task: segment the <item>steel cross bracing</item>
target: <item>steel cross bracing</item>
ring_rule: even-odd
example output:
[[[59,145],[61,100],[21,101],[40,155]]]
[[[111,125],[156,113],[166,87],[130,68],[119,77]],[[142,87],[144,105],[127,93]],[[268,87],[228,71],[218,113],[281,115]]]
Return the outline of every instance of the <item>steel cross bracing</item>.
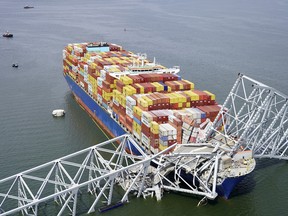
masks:
[[[198,195],[213,199],[217,198],[216,187],[218,176],[218,161],[223,152],[212,152],[213,147],[209,144],[192,144],[194,150],[188,151],[180,151],[176,150],[171,154],[171,150],[180,146],[187,149],[192,146],[188,144],[184,145],[174,144],[163,151],[152,156],[147,156],[129,135],[124,135],[108,141],[25,171],[7,178],[0,180],[0,216],[9,215],[20,212],[24,215],[37,215],[42,211],[53,211],[51,214],[64,215],[70,214],[75,215],[77,211],[90,213],[104,205],[109,207],[111,204],[119,202],[123,203],[128,201],[128,194],[132,192],[138,197],[142,196],[155,195],[157,200],[161,199],[163,193],[163,189],[176,191]],[[140,156],[132,155],[126,152],[127,149],[131,151],[132,146],[138,150]],[[193,176],[192,184],[183,177],[182,172],[186,172],[189,176]],[[124,189],[124,192],[117,189],[118,184]],[[85,194],[91,194],[92,196],[85,200]],[[53,201],[59,205],[52,205]],[[85,207],[81,209],[83,202]],[[167,176],[172,172],[172,176]],[[206,150],[210,148],[210,152]]]
[[[9,215],[20,211],[26,215],[37,215],[42,208],[50,201],[58,203],[60,207],[54,210],[53,216],[56,211],[58,215],[66,215],[68,211],[70,214],[75,215],[78,204],[77,201],[84,191],[89,192],[94,198],[88,209],[88,213],[92,212],[97,207],[103,203],[109,205],[116,200],[114,198],[113,187],[121,177],[129,176],[133,170],[138,170],[138,176],[144,175],[150,163],[148,156],[140,149],[128,135],[124,135],[75,153],[66,156],[34,168],[25,171],[7,178],[0,180],[0,215]],[[135,181],[130,184],[122,198],[116,197],[124,202],[128,200],[128,194],[130,190],[135,190],[141,192],[141,185],[136,185],[140,182]],[[125,150],[131,149],[132,145],[139,151],[140,156],[128,154]],[[114,144],[118,142],[119,146]]]
[[[228,144],[233,152],[243,149],[244,150],[252,150],[255,158],[262,158],[267,157],[269,158],[288,159],[288,96],[268,86],[246,76],[240,74],[224,103],[221,110],[212,125],[207,131],[207,139],[211,139],[211,137],[217,142]],[[223,130],[219,131],[219,125],[224,125]]]

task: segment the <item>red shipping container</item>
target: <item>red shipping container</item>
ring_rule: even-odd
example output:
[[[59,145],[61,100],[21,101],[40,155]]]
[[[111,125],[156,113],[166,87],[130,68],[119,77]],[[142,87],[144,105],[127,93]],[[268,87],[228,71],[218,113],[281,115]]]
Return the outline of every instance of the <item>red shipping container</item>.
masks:
[[[151,139],[150,142],[150,147],[151,145],[154,149],[158,149],[159,147],[159,139]]]
[[[202,101],[206,100],[205,101],[211,100],[211,96],[204,92],[199,90],[194,90],[196,89],[193,90],[191,91],[199,95],[199,100],[204,100]]]
[[[117,79],[113,77],[108,73],[106,73],[106,78],[105,78],[108,83],[113,84],[114,84],[114,80]]]
[[[168,146],[170,146],[176,143],[177,142],[176,138],[175,140],[168,140]]]
[[[98,86],[97,89],[97,93],[100,95],[102,95],[102,91],[101,87]]]
[[[133,125],[133,119],[130,117],[126,115],[126,125],[130,127],[131,129]]]
[[[125,126],[126,124],[126,122],[125,115],[123,115],[119,113],[118,117],[119,115],[119,122]]]
[[[125,85],[122,81],[118,80],[116,82],[116,89],[122,93],[123,93],[123,88]]]
[[[150,127],[148,127],[144,124],[142,122],[141,127],[141,132],[145,134],[149,139],[150,137]]]
[[[141,116],[140,116],[134,112],[133,113],[134,118],[137,118],[137,121],[138,119],[141,123]]]
[[[178,109],[178,103],[173,103],[175,104],[171,103],[170,105],[170,109]]]
[[[133,83],[141,83],[145,82],[143,77],[142,77],[138,75],[129,75],[127,76],[133,80]]]

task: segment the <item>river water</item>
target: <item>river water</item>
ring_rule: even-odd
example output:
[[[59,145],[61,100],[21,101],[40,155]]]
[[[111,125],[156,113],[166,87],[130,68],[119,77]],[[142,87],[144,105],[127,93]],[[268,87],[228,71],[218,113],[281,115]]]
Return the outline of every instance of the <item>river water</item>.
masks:
[[[151,60],[155,55],[157,62],[167,66],[179,65],[181,69],[181,76],[194,82],[197,89],[210,91],[216,94],[218,103],[223,102],[240,72],[288,94],[287,76],[288,62],[288,0],[160,0],[87,0],[83,1],[71,0],[32,0],[28,1],[16,0],[1,0],[0,5],[0,33],[8,30],[15,35],[13,39],[0,38],[0,162],[1,166],[0,179],[106,140],[106,137],[74,100],[62,75],[62,49],[69,43],[80,42],[104,41],[121,44],[127,50],[147,53]],[[155,215],[159,216],[192,215],[283,215],[287,213],[286,206],[288,195],[288,162],[263,159],[257,161],[257,169],[237,187],[229,200],[219,198],[203,207],[196,207],[199,198],[170,193],[165,195],[160,203],[152,199],[135,198],[122,208],[104,214],[107,215]],[[64,108],[68,114],[64,118],[52,118],[51,111],[57,108]],[[28,3],[36,8],[26,10],[23,8]],[[19,68],[12,68],[11,64],[18,62]]]

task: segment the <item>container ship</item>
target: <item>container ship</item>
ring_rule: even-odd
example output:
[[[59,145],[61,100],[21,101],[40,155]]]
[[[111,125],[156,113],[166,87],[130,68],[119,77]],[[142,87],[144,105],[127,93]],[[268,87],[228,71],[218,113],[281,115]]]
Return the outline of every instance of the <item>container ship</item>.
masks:
[[[195,143],[201,135],[201,126],[208,121],[214,121],[221,107],[217,104],[215,95],[209,91],[196,89],[194,83],[179,76],[180,68],[176,66],[169,68],[163,66],[153,61],[148,60],[146,54],[136,54],[130,51],[126,51],[122,46],[116,44],[103,42],[94,42],[92,43],[80,43],[68,44],[63,51],[63,70],[64,76],[76,100],[97,123],[103,129],[112,137],[116,137],[128,133],[132,135],[140,146],[149,154],[155,154],[176,143],[180,144]],[[250,168],[236,174],[226,174],[216,188],[218,194],[228,198],[235,185],[246,175],[252,171],[254,166],[250,166]],[[130,152],[137,155],[137,150],[132,145]],[[251,151],[245,155],[245,159],[252,157]],[[231,159],[228,163],[232,164]]]

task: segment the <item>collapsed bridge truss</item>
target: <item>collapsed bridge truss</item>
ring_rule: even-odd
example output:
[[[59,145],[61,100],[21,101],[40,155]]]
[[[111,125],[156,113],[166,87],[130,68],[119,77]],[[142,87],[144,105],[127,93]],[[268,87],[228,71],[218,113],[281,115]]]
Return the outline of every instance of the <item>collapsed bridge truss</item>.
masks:
[[[223,143],[229,143],[233,152],[240,150],[252,150],[255,158],[269,158],[288,159],[288,96],[275,89],[246,76],[241,74],[240,74],[224,103],[221,110],[212,125],[207,131],[207,139],[211,140],[211,136],[215,139],[221,137]],[[224,125],[223,130],[218,130],[219,125]]]

